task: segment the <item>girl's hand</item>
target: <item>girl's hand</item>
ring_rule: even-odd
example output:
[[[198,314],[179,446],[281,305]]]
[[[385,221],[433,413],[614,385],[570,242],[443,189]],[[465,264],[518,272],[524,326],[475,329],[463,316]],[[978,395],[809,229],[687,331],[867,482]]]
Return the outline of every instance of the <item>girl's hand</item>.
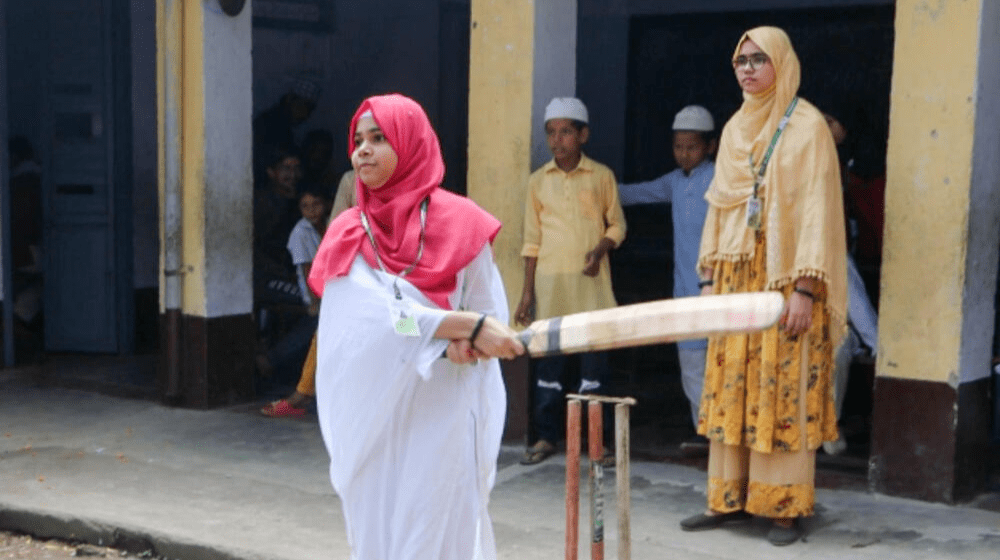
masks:
[[[474,363],[483,356],[478,352],[473,349],[471,343],[467,340],[454,340],[450,342],[446,350],[446,355],[449,360],[457,364],[467,364]]]
[[[495,357],[503,359],[512,359],[525,353],[525,348],[517,338],[517,332],[505,324],[492,317],[487,317],[475,340],[471,341],[473,351],[478,353],[480,357]]]
[[[797,336],[806,332],[811,327],[812,319],[812,312],[813,300],[806,295],[793,291],[789,300],[788,305],[779,322],[780,326],[784,330],[791,336]]]
[[[713,286],[710,284],[702,287],[701,290],[700,295],[704,296],[707,295],[713,295]]]

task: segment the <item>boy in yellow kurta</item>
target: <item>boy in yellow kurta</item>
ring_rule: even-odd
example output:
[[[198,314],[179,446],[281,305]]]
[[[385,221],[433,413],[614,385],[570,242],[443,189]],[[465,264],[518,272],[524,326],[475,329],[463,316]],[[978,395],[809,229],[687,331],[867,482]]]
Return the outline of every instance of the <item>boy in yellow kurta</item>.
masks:
[[[546,108],[545,121],[547,140],[554,158],[531,175],[525,213],[524,243],[521,254],[525,259],[524,289],[515,316],[517,322],[526,326],[534,320],[615,306],[616,302],[612,291],[608,251],[624,241],[626,226],[618,195],[615,177],[609,168],[586,157],[581,151],[589,136],[587,108],[577,98],[554,98]],[[537,442],[528,449],[522,463],[535,464],[553,454],[564,424],[561,418],[567,357],[560,356],[542,359],[534,364],[534,401],[532,423],[537,436]],[[606,392],[609,367],[606,352],[581,354],[579,392]]]

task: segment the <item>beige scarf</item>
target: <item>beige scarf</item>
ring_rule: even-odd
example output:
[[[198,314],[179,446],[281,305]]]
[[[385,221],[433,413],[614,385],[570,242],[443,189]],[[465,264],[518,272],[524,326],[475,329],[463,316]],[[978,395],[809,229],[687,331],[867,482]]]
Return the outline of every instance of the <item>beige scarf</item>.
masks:
[[[825,119],[813,105],[800,99],[775,149],[765,174],[759,195],[763,200],[763,216],[767,247],[767,289],[778,289],[802,277],[816,278],[826,283],[828,307],[834,322],[832,334],[836,342],[846,331],[846,247],[840,173],[835,145]],[[755,232],[747,226],[746,203],[753,193],[754,170],[750,168],[749,157],[752,153],[754,164],[758,166],[781,119],[798,90],[800,79],[799,61],[785,32],[775,27],[759,27],[745,33],[736,48],[734,59],[745,40],[752,40],[772,61],[776,77],[774,87],[757,95],[744,93],[744,103],[722,132],[714,179],[705,197],[709,204],[699,255],[699,269],[712,269],[716,261],[743,261],[753,256]]]

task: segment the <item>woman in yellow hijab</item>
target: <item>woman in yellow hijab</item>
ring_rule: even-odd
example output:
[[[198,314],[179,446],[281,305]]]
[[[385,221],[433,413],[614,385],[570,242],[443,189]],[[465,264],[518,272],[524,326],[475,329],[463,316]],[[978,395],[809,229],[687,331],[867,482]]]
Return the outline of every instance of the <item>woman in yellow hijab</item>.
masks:
[[[680,522],[685,531],[712,529],[728,522],[749,520],[752,514],[774,520],[767,539],[775,545],[793,544],[803,535],[799,518],[812,515],[814,504],[815,451],[824,442],[838,439],[831,382],[834,350],[845,332],[846,294],[845,233],[837,152],[824,117],[813,105],[798,97],[800,65],[786,32],[774,27],[759,27],[744,33],[733,56],[733,69],[743,91],[744,103],[722,131],[715,177],[705,197],[710,204],[703,231],[698,267],[704,294],[775,290],[786,296],[786,310],[778,325],[764,332],[713,339],[709,344],[698,431],[710,440],[707,493],[708,510]]]

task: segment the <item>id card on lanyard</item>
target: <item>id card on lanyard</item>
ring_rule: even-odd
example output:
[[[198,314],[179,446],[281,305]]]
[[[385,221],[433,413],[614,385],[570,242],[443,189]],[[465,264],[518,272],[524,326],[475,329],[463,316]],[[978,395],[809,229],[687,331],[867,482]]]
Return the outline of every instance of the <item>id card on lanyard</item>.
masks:
[[[425,198],[421,203],[420,210],[420,222],[421,226],[420,233],[418,251],[414,262],[405,269],[398,275],[393,275],[392,287],[394,297],[388,302],[390,322],[396,334],[403,336],[420,336],[421,332],[418,324],[410,309],[410,302],[404,299],[397,283],[399,279],[403,278],[413,270],[421,259],[424,246],[426,220],[429,198]],[[360,215],[361,222],[371,244],[378,266],[381,271],[391,275],[386,269],[380,257],[375,239],[369,224],[366,214],[362,211]]]
[[[751,172],[754,177],[753,193],[751,198],[747,200],[747,226],[752,229],[759,230],[762,224],[762,202],[759,196],[759,190],[763,183],[763,178],[768,164],[773,154],[777,142],[788,123],[798,101],[798,97],[794,97],[791,101],[777,128],[765,153],[759,169],[755,169],[752,151],[749,155],[749,163]]]

